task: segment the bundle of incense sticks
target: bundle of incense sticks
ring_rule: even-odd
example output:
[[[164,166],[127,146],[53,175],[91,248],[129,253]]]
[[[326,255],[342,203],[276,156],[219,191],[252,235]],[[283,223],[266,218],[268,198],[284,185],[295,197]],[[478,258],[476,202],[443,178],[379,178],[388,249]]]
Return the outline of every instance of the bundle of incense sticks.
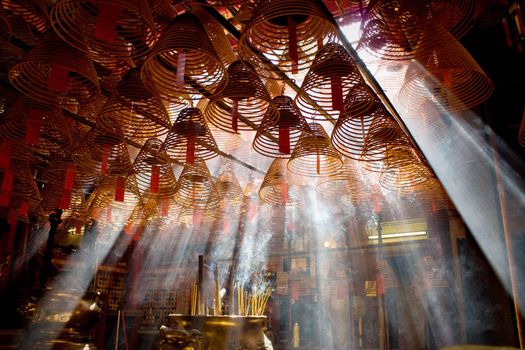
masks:
[[[266,307],[268,301],[272,293],[273,285],[269,284],[263,284],[254,288],[250,291],[245,291],[245,286],[243,285],[236,286],[235,293],[237,296],[237,308],[235,314],[243,316],[259,316],[264,314]]]

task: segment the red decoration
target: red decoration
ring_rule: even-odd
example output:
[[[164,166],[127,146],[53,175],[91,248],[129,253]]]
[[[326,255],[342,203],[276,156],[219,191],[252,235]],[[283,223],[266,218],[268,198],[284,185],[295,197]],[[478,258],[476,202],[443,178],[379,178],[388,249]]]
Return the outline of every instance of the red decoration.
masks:
[[[187,140],[186,159],[186,163],[190,164],[194,164],[195,158],[195,135],[188,135]]]
[[[184,88],[184,80],[185,72],[186,58],[184,50],[180,50],[178,54],[177,61],[176,81],[176,85],[180,88]]]
[[[435,199],[433,199],[431,203],[432,213],[436,213],[438,208],[438,207],[437,203]]]
[[[10,201],[10,194],[6,194],[0,193],[0,207],[9,207]]]
[[[28,217],[29,206],[28,202],[22,202],[19,207],[18,211],[18,215],[25,218]]]
[[[70,192],[73,190],[75,179],[75,166],[73,165],[68,165],[65,176],[64,189],[65,190]]]
[[[378,214],[380,213],[382,208],[381,207],[381,197],[378,195],[374,195],[373,200],[373,209],[374,213]]]
[[[451,85],[451,74],[450,70],[445,70],[443,74],[443,83],[445,87],[450,87]]]
[[[102,1],[99,6],[99,13],[96,24],[94,36],[99,39],[112,43],[115,41],[116,35],[116,29],[117,21],[119,14],[121,10],[121,6],[112,2]]]
[[[288,190],[287,185],[284,181],[281,185],[281,192],[282,200],[283,204],[286,204],[287,200]]]
[[[69,70],[61,66],[56,65],[52,65],[50,74],[48,80],[48,86],[50,89],[62,92],[68,91]]]
[[[161,215],[163,216],[167,216],[169,212],[169,200],[167,199],[162,199],[161,204]]]
[[[116,182],[115,197],[115,201],[119,202],[123,202],[124,200],[125,190],[126,182],[126,178],[121,176],[122,177],[117,177]]]
[[[108,206],[106,210],[106,220],[107,222],[111,222],[112,218],[112,207],[110,206]]]
[[[5,170],[10,168],[10,164],[12,149],[12,141],[8,140],[2,140],[0,146],[0,170]]]
[[[378,273],[376,279],[376,286],[378,295],[384,295],[385,293],[384,278],[382,274],[380,273]]]
[[[290,154],[290,131],[289,127],[285,126],[279,125],[279,152],[283,154]]]
[[[342,112],[344,111],[343,94],[342,81],[340,76],[334,76],[332,77],[331,78],[331,86],[332,104],[332,108],[335,110]]]
[[[77,235],[81,235],[82,233],[82,225],[79,223],[76,225],[75,232]]]
[[[235,97],[234,99],[232,99],[233,104],[232,111],[232,129],[236,132],[238,132],[238,101]]]
[[[127,235],[131,235],[133,232],[133,228],[134,228],[132,223],[127,223],[124,229],[124,233]]]
[[[101,157],[101,174],[104,176],[108,175],[107,174],[108,161],[110,149],[110,146],[106,144],[106,145],[103,146],[103,149]]]
[[[153,165],[152,168],[151,172],[150,187],[150,191],[153,193],[158,193],[159,191],[160,170],[160,165]]]
[[[298,61],[299,61],[298,57],[297,34],[297,30],[296,23],[292,16],[288,16],[288,20],[289,42],[289,54],[292,64],[292,74],[298,74]]]
[[[508,47],[512,47],[512,41],[510,32],[510,28],[506,18],[503,18],[502,21],[502,26],[504,31],[506,44]]]
[[[59,207],[61,209],[69,209],[71,201],[71,191],[65,190],[62,192],[62,196],[60,200]]]
[[[27,114],[27,127],[25,137],[25,142],[32,145],[36,145],[39,143],[40,135],[43,124],[43,119],[40,111],[32,109],[28,109]]]
[[[14,173],[8,170],[4,171],[4,172],[1,185],[0,190],[2,193],[7,194],[11,193],[12,189],[13,189]]]

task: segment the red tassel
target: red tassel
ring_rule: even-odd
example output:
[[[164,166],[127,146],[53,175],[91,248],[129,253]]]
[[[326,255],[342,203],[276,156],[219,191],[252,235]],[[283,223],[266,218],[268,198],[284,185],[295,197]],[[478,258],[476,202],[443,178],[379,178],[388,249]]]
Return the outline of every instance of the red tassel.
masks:
[[[186,163],[190,164],[194,164],[195,158],[195,135],[189,135],[187,138],[187,142],[186,159]]]
[[[133,224],[131,223],[127,223],[125,227],[124,232],[127,235],[131,235],[133,232]]]
[[[72,191],[74,186],[75,178],[75,166],[73,165],[68,165],[65,176],[64,189],[64,190],[68,191]]]
[[[0,193],[0,207],[9,207],[10,203],[10,194],[6,194]]]
[[[163,216],[167,216],[169,212],[169,204],[170,204],[168,199],[164,198],[161,202],[161,215]]]
[[[101,157],[101,172],[102,176],[106,176],[107,174],[108,161],[110,150],[110,146],[106,144],[103,147],[103,149]]]
[[[290,154],[290,130],[288,126],[283,126],[279,123],[279,152],[283,154]]]
[[[12,141],[8,140],[3,140],[0,145],[0,170],[5,170],[10,168],[10,164],[12,149]]]
[[[71,201],[71,192],[67,190],[65,190],[62,192],[62,196],[60,200],[59,207],[61,209],[69,209]]]
[[[82,226],[81,224],[77,224],[76,227],[75,232],[77,235],[81,235],[82,233]]]
[[[289,42],[289,55],[291,60],[292,66],[292,74],[298,74],[298,63],[299,59],[298,58],[297,35],[297,30],[296,23],[292,16],[288,16],[288,20]]]
[[[433,199],[431,204],[432,212],[432,213],[436,213],[437,211],[437,203],[435,199]]]
[[[1,192],[5,194],[9,194],[12,192],[14,179],[14,173],[8,170],[6,170],[3,175],[2,182],[0,189]]]
[[[178,88],[183,88],[184,86],[185,67],[186,61],[186,56],[184,51],[180,50],[178,54],[177,61],[176,84]]]
[[[150,187],[150,191],[153,193],[158,193],[159,191],[160,170],[160,165],[153,165],[152,168],[151,172]]]
[[[449,88],[451,85],[451,74],[450,70],[445,70],[443,73],[443,83],[445,87]]]
[[[384,295],[385,293],[384,279],[382,274],[380,273],[377,274],[376,282],[376,286],[378,295]]]
[[[18,211],[18,215],[21,217],[26,218],[28,217],[29,207],[29,206],[28,202],[22,202],[19,207]]]
[[[115,200],[115,201],[119,202],[123,202],[125,193],[126,179],[125,177],[117,177],[116,181]]]
[[[35,145],[39,144],[40,135],[43,124],[43,120],[42,116],[41,111],[35,110],[30,108],[27,112],[27,127],[25,137],[25,142],[28,144]]]
[[[99,13],[96,24],[94,36],[99,39],[112,43],[115,41],[116,35],[116,29],[117,21],[121,8],[121,6],[112,2],[102,1],[99,6]]]
[[[332,109],[335,110],[342,112],[344,111],[343,95],[342,80],[340,76],[332,76],[331,79],[331,83],[332,105]]]
[[[317,175],[321,175],[321,165],[320,156],[319,152],[317,152],[316,157],[316,171]]]
[[[506,18],[503,18],[502,21],[502,25],[505,36],[505,40],[506,44],[508,47],[512,47],[512,41],[510,32],[510,28]]]
[[[232,129],[236,132],[238,132],[238,101],[235,97],[233,100],[232,98],[233,103],[232,112]]]
[[[287,199],[288,191],[287,185],[286,183],[282,183],[281,185],[281,189],[282,203],[285,204],[287,203]]]
[[[373,209],[374,213],[379,214],[381,211],[381,199],[379,195],[374,195],[373,200]]]
[[[112,218],[112,207],[110,206],[108,206],[106,210],[106,220],[107,222],[111,222]]]
[[[68,91],[69,70],[63,67],[56,65],[52,65],[50,74],[48,80],[48,88],[56,91],[63,92]]]

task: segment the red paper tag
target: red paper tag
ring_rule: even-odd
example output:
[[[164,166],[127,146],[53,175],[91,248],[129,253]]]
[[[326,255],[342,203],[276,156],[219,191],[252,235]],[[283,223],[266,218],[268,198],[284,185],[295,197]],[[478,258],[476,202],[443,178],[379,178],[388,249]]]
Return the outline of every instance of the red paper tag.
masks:
[[[9,207],[10,201],[10,194],[6,194],[0,193],[0,207]]]
[[[279,152],[283,154],[290,154],[290,130],[288,126],[283,126],[279,125]]]
[[[133,224],[131,223],[127,223],[125,227],[124,232],[127,235],[131,235],[133,232]]]
[[[508,47],[512,47],[512,40],[511,38],[509,25],[505,17],[502,20],[502,24],[505,36],[505,40]]]
[[[380,273],[377,274],[376,285],[378,295],[384,295],[385,293],[384,279],[382,274]]]
[[[288,20],[289,42],[289,55],[291,60],[292,66],[292,74],[298,74],[298,63],[299,59],[298,58],[297,35],[297,27],[295,22],[292,16],[288,16]]]
[[[69,90],[68,84],[69,78],[68,73],[69,75],[69,70],[63,67],[56,65],[52,65],[50,74],[48,80],[48,89],[55,90],[61,92],[65,92]]]
[[[165,198],[164,197],[161,201],[161,215],[163,216],[167,216],[169,212],[169,200]]]
[[[65,176],[64,189],[64,190],[72,192],[71,191],[73,190],[75,179],[75,166],[73,165],[68,165]]]
[[[436,213],[437,211],[437,203],[435,199],[433,199],[431,203],[431,205],[432,213]]]
[[[152,168],[151,172],[150,187],[150,191],[153,193],[158,193],[159,191],[160,170],[160,165],[153,165]]]
[[[381,211],[381,199],[379,195],[374,195],[373,200],[373,209],[374,213],[379,214]]]
[[[13,171],[5,170],[3,174],[2,181],[0,189],[1,192],[5,194],[9,194],[12,192],[14,179],[14,175]]]
[[[236,132],[238,132],[238,101],[235,97],[233,100],[232,113],[232,129]]]
[[[59,207],[61,209],[69,209],[71,201],[71,192],[67,190],[65,190],[62,192],[62,196],[60,200]]]
[[[342,112],[344,111],[343,95],[342,80],[340,76],[332,76],[331,79],[331,83],[332,105],[332,109],[335,110]]]
[[[81,224],[77,224],[75,229],[75,233],[78,235],[81,235],[82,233],[82,226]]]
[[[287,183],[283,182],[281,185],[281,195],[283,204],[285,204],[287,203],[287,199],[288,191]]]
[[[12,149],[12,141],[8,140],[3,140],[0,145],[0,170],[5,170],[10,168],[10,164]]]
[[[117,177],[116,182],[115,197],[115,201],[119,202],[123,202],[124,200],[125,193],[126,179],[125,177]]]
[[[107,222],[111,222],[112,218],[112,207],[110,206],[109,205],[106,209],[106,220]]]
[[[26,218],[28,217],[29,206],[28,202],[22,202],[19,207],[18,211],[18,215],[21,217]]]
[[[450,70],[445,70],[443,73],[443,82],[444,86],[448,88],[449,87],[451,86],[451,74]]]
[[[186,159],[186,163],[190,164],[194,164],[195,158],[195,136],[193,135],[189,135],[187,138],[187,142]]]
[[[106,144],[103,147],[103,149],[101,157],[101,172],[102,176],[106,176],[107,175],[108,161],[110,150],[110,146]]]
[[[117,4],[110,1],[101,1],[99,7],[99,12],[96,23],[94,36],[99,39],[103,40],[110,43],[114,43],[116,36],[116,31],[117,21],[119,14],[121,10],[121,6]]]
[[[40,135],[43,124],[43,120],[42,116],[41,111],[33,109],[28,109],[27,114],[27,127],[25,137],[25,142],[32,145],[36,145],[39,143]]]
[[[182,88],[184,87],[184,78],[185,74],[186,56],[184,50],[180,50],[178,54],[177,61],[176,82],[177,87]]]

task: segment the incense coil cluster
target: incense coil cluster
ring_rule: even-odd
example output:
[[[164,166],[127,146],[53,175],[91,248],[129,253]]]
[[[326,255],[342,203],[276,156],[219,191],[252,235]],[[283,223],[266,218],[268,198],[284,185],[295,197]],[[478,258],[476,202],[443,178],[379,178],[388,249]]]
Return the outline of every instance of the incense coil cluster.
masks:
[[[25,95],[36,100],[51,104],[56,103],[58,97],[60,103],[65,104],[71,100],[81,104],[91,103],[97,99],[100,92],[97,74],[90,58],[84,53],[73,48],[53,34],[49,32],[44,39],[24,56],[20,62],[12,67],[9,73],[10,83],[18,90]]]
[[[244,28],[239,44],[242,57],[250,60],[261,54],[267,55],[283,72],[296,74],[309,68],[317,52],[325,42],[332,41],[335,37],[335,27],[325,16],[322,9],[316,2],[300,0],[285,0],[281,1],[259,0],[255,5],[255,10],[251,19]],[[257,66],[264,70],[272,70],[264,65]]]
[[[51,13],[52,26],[61,38],[73,47],[88,53],[96,60],[102,63],[111,64],[117,59],[139,58],[144,56],[157,39],[155,25],[147,0],[128,1],[124,0],[59,0],[55,5]]]
[[[168,163],[158,158],[159,153],[162,145],[162,141],[158,139],[153,138],[147,140],[141,149],[134,161],[131,171],[136,177],[139,189],[143,197],[148,197],[162,199],[169,198],[174,195],[177,183],[170,163]]]
[[[293,176],[288,172],[286,159],[277,158],[273,160],[264,178],[259,190],[259,196],[262,201],[273,206],[295,206],[300,203],[299,190],[293,180]]]
[[[328,176],[336,174],[343,164],[342,158],[340,154],[333,146],[328,135],[322,126],[318,123],[309,123],[309,129],[302,133],[292,153],[287,166],[290,171],[297,174],[307,176]]]
[[[171,126],[170,119],[168,113],[164,107],[161,97],[153,91],[146,88],[140,78],[138,69],[131,69],[123,78],[111,96],[104,105],[97,119],[97,127],[111,130],[119,127],[124,136],[135,139],[146,139],[161,136],[167,133]]]
[[[203,115],[200,109],[196,108],[187,108],[182,110],[167,136],[162,146],[162,151],[166,153],[169,157],[184,163],[193,164],[198,159],[207,160],[217,156],[217,145],[214,140],[213,136],[206,123]]]
[[[225,77],[226,71],[204,28],[196,16],[191,14],[184,14],[176,17],[171,25],[164,33],[159,40],[151,50],[141,70],[142,79],[147,85],[157,89],[161,96],[168,100],[178,100],[182,97],[199,100],[203,94],[213,93],[217,88],[221,80]]]
[[[430,37],[439,38],[439,42],[435,45],[433,50],[419,59],[419,63],[413,61],[407,68],[404,83],[399,93],[399,99],[408,109],[419,111],[423,108],[427,100],[433,100],[439,110],[458,111],[468,109],[483,102],[492,94],[493,86],[491,81],[478,64],[461,44],[441,27],[433,26],[423,37]]]
[[[262,121],[253,141],[253,147],[256,152],[265,156],[275,158],[289,158],[291,155],[291,151],[295,146],[302,132],[309,129],[309,127],[305,119],[293,103],[290,97],[281,95],[274,98],[273,101],[277,108],[279,113],[279,117],[276,121],[272,112],[266,114]]]
[[[362,26],[362,33],[360,44],[368,49],[371,53],[388,60],[405,60],[420,57],[433,49],[437,43],[433,36],[424,37],[423,32],[428,29],[430,23],[442,26],[458,38],[464,35],[470,27],[474,17],[474,0],[434,0],[429,2],[421,0],[404,0],[398,1],[388,0],[376,2],[367,9]]]
[[[94,192],[90,197],[89,208],[91,212],[104,208],[111,207],[124,212],[131,212],[135,207],[141,201],[141,197],[137,182],[133,173],[126,176],[109,176],[102,179]]]
[[[45,0],[18,0],[14,1],[10,0],[1,0],[1,7],[12,17],[18,17],[28,24],[35,28],[38,32],[43,33],[47,31],[50,27],[49,20],[49,16],[47,10],[47,5]]]
[[[265,116],[270,120],[278,118],[278,111],[263,83],[255,70],[254,66],[247,61],[239,60],[231,63],[227,70],[227,79],[222,80],[218,90],[219,92],[212,96],[206,108],[205,113],[206,120],[211,124],[222,130],[230,132],[236,132],[240,130],[252,130],[257,127]]]
[[[190,207],[204,209],[208,203],[214,191],[213,182],[211,175],[204,161],[197,159],[193,165],[186,165],[179,177],[174,198],[177,203],[183,207]]]
[[[356,65],[348,53],[342,45],[335,43],[328,43],[318,52],[304,80],[300,90],[296,97],[295,102],[297,106],[307,119],[325,119],[325,117],[320,115],[315,104],[319,106],[331,116],[336,119],[344,109],[344,97],[347,96],[351,88],[359,84],[364,84],[361,76]]]

